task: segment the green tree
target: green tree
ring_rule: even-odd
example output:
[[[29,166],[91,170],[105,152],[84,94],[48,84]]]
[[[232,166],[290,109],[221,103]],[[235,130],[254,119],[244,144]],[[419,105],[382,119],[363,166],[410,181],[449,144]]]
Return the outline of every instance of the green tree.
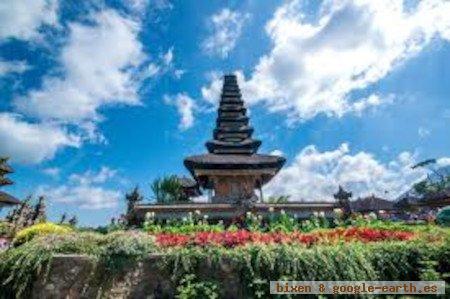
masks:
[[[74,215],[70,220],[69,218],[68,224],[75,227],[77,225],[78,221],[78,219],[76,215]]]
[[[267,201],[265,202],[270,203],[287,203],[290,196],[286,195],[281,195],[279,196],[272,196],[268,197]]]
[[[45,198],[44,196],[40,196],[34,208],[34,212],[32,218],[33,225],[34,224],[41,222],[45,222],[47,218],[46,213],[46,207]]]
[[[411,167],[413,169],[421,168],[425,168],[434,174],[439,180],[432,180],[429,175],[426,179],[414,184],[413,187],[416,192],[421,195],[433,194],[450,188],[450,175],[447,175],[433,168],[432,165],[437,163],[437,159],[428,159],[418,163]]]
[[[152,182],[151,187],[154,197],[157,203],[171,203],[183,201],[189,201],[189,198],[184,194],[182,185],[178,179],[175,175],[171,175],[156,179]]]

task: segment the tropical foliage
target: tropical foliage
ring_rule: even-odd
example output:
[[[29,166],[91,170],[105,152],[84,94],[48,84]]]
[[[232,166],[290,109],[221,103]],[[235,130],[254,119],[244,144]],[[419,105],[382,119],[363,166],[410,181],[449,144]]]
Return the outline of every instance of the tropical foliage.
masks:
[[[444,226],[450,227],[450,206],[448,206],[444,208],[437,214],[436,221],[440,224]]]
[[[450,176],[444,172],[439,170],[436,170],[431,166],[437,163],[437,159],[429,159],[418,163],[412,167],[413,169],[420,168],[427,168],[434,176],[433,180],[429,175],[426,179],[416,183],[413,185],[413,189],[420,195],[427,195],[436,193],[450,189]]]
[[[183,201],[187,201],[190,199],[185,196],[183,192],[181,184],[176,175],[171,175],[173,176],[168,176],[155,179],[151,184],[151,188],[154,195],[154,198],[157,203],[171,203]]]

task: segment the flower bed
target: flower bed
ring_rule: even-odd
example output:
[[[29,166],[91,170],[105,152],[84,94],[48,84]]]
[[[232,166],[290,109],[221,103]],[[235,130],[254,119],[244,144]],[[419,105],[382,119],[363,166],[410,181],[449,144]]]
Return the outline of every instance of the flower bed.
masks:
[[[245,230],[217,232],[198,232],[190,234],[186,234],[166,233],[156,234],[156,241],[159,246],[169,247],[176,246],[202,246],[217,245],[227,247],[233,247],[251,244],[303,244],[308,246],[319,243],[334,243],[342,241],[349,242],[353,241],[368,242],[375,242],[392,240],[393,241],[403,241],[412,239],[416,234],[413,232],[355,227],[345,229],[340,228],[309,233],[294,232],[290,233],[274,232],[253,232]]]
[[[375,223],[368,226],[339,227],[332,229],[319,228],[310,232],[297,230],[285,231],[239,229],[235,226],[224,228],[220,231],[211,230],[209,224],[202,224],[205,231],[187,230],[183,232],[159,232],[147,233],[136,231],[119,231],[107,234],[73,231],[66,234],[38,234],[22,243],[16,243],[8,250],[0,252],[0,281],[4,282],[0,289],[0,298],[30,298],[36,280],[41,277],[45,280],[55,254],[70,254],[90,256],[95,266],[94,272],[84,284],[101,292],[109,290],[108,283],[128,272],[132,272],[150,255],[161,256],[153,273],[170,275],[171,285],[167,288],[180,295],[193,286],[200,289],[214,289],[220,293],[224,287],[222,273],[217,269],[235,269],[227,272],[232,282],[238,282],[249,297],[254,297],[262,291],[265,296],[268,289],[268,281],[282,279],[297,280],[401,280],[444,279],[449,276],[450,246],[450,229],[433,226],[406,226],[401,224]],[[156,287],[159,281],[153,281]],[[56,272],[56,277],[62,276]]]

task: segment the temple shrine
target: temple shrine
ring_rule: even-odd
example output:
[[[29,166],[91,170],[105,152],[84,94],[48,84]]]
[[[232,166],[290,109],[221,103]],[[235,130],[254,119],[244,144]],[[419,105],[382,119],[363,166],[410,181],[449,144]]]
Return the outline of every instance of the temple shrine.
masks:
[[[240,203],[245,204],[258,201],[255,190],[259,190],[260,197],[262,197],[262,186],[269,181],[281,168],[285,162],[284,158],[279,156],[256,154],[262,141],[251,138],[254,130],[249,124],[249,120],[235,75],[226,75],[224,79],[223,89],[219,106],[216,127],[213,132],[213,139],[206,143],[209,154],[196,155],[188,157],[184,160],[184,164],[201,187],[207,190],[212,190],[211,203]]]
[[[313,211],[321,211],[330,212],[339,205],[335,202],[309,202],[265,203],[262,189],[263,185],[269,182],[285,164],[285,158],[274,155],[267,155],[257,153],[262,141],[253,138],[254,130],[250,123],[239,86],[235,75],[225,75],[215,126],[212,133],[212,140],[205,142],[208,153],[190,156],[184,159],[184,164],[194,179],[199,188],[208,192],[208,201],[170,204],[140,204],[135,207],[135,211],[138,217],[143,218],[147,212],[154,212],[157,218],[166,219],[184,217],[187,213],[197,211],[208,215],[210,219],[221,219],[225,220],[237,217],[249,211],[264,215],[270,211],[283,211],[301,217],[309,217]]]

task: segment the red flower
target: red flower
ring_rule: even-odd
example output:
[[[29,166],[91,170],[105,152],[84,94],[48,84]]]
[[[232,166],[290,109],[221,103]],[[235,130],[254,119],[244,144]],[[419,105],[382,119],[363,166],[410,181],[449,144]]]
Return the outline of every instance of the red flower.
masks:
[[[192,234],[174,234],[164,233],[156,235],[156,242],[161,246],[184,246],[188,245],[201,246],[218,246],[231,247],[240,246],[257,243],[264,244],[289,244],[293,243],[302,244],[309,246],[318,243],[331,243],[343,240],[348,242],[352,241],[373,242],[388,240],[397,240],[401,241],[411,239],[414,235],[414,233],[402,231],[397,231],[352,227],[347,229],[337,228],[332,230],[309,233],[305,233],[295,232],[291,233],[271,232],[266,233],[262,232],[252,232],[245,230],[239,230],[235,232],[223,231],[225,232],[199,232]]]

